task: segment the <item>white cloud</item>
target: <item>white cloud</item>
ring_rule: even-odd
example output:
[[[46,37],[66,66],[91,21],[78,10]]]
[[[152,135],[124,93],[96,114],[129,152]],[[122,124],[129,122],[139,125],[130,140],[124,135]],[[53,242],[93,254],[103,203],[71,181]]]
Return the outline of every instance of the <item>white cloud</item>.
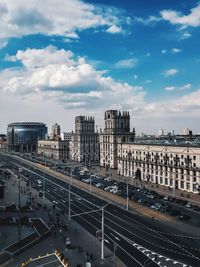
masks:
[[[165,70],[163,74],[167,77],[176,75],[178,72],[178,70],[173,68],[171,69]]]
[[[168,21],[172,24],[177,24],[182,26],[182,30],[183,29],[190,26],[191,27],[196,27],[200,26],[200,4],[194,8],[191,9],[190,14],[186,15],[183,15],[179,12],[171,10],[164,10],[160,12],[161,15],[163,19]]]
[[[192,88],[192,84],[190,83],[188,83],[180,87],[180,90],[187,90]]]
[[[180,40],[184,40],[190,38],[192,35],[188,32],[183,32],[182,34],[181,32]]]
[[[157,16],[149,16],[148,18],[136,17],[134,19],[135,22],[143,24],[147,26],[149,25],[153,25],[161,20],[163,18],[161,18]]]
[[[114,68],[120,68],[118,69],[125,68],[134,68],[136,65],[138,61],[136,58],[133,58],[129,59],[124,59],[117,62],[116,62],[114,66],[116,67]]]
[[[7,39],[11,37],[19,37],[31,34],[38,34],[38,33],[46,35],[62,36],[67,38],[78,39],[78,32],[90,28],[105,27],[109,28],[108,32],[113,33],[119,33],[121,28],[121,22],[125,23],[125,18],[122,17],[121,14],[110,7],[106,9],[96,5],[91,4],[78,0],[57,0],[56,2],[53,0],[48,0],[48,5],[46,1],[34,0],[26,0],[26,4],[24,4],[24,0],[19,0],[15,1],[11,0],[2,0],[0,4],[0,14],[1,18],[0,31],[0,43],[6,44]]]
[[[182,86],[177,87],[179,86],[169,86],[165,87],[166,92],[167,91],[182,90],[188,90],[192,88],[192,84],[190,83],[188,83]]]
[[[143,88],[130,86],[129,84],[117,82],[109,76],[105,76],[103,71],[96,71],[92,65],[88,64],[84,58],[75,57],[71,51],[66,51],[63,49],[58,50],[57,47],[49,46],[43,49],[28,49],[24,51],[17,51],[16,55],[8,56],[5,58],[20,61],[23,65],[22,69],[11,70],[5,70],[0,73],[0,86],[4,92],[25,98],[29,98],[39,94],[44,99],[51,99],[51,101],[59,102],[65,109],[74,108],[89,108],[87,109],[109,107],[123,104],[124,105],[134,105],[138,106],[144,102],[144,97],[145,93]]]
[[[172,54],[176,54],[182,52],[182,49],[176,48],[172,48],[171,51]]]
[[[3,100],[0,106],[0,118],[1,124],[7,125],[8,122],[25,120],[42,121],[50,125],[56,121],[60,120],[64,127],[68,127],[70,131],[74,125],[74,116],[79,114],[95,116],[98,125],[102,123],[104,111],[108,109],[130,109],[134,121],[134,125],[139,129],[145,125],[147,132],[159,127],[159,123],[166,119],[170,125],[176,118],[179,124],[182,119],[182,128],[187,117],[191,119],[189,121],[199,117],[200,107],[200,89],[194,92],[182,91],[185,95],[174,100],[151,102],[146,102],[145,97],[146,93],[143,87],[132,86],[126,83],[118,82],[104,73],[96,70],[93,66],[87,63],[86,59],[76,57],[71,51],[67,51],[50,46],[43,49],[28,49],[12,56],[12,60],[18,60],[23,64],[22,68],[1,70],[0,75],[0,84],[1,96]],[[173,86],[177,89],[190,89],[192,86],[188,83],[180,87]],[[66,117],[68,118],[67,125],[71,126],[66,126]],[[148,83],[152,81],[145,81]]]
[[[49,64],[67,64],[69,65],[73,63],[72,56],[73,58],[73,54],[71,51],[67,51],[63,49],[57,50],[55,46],[50,45],[44,49],[26,49],[25,51],[19,50],[17,51],[16,55],[12,56],[6,55],[5,60],[10,61],[21,61],[23,65],[29,68],[46,66]]]
[[[165,50],[164,48],[161,52],[162,54],[166,54],[167,52],[166,48]]]
[[[168,86],[164,88],[166,89],[164,90],[169,91],[173,91],[177,88],[174,86]]]
[[[112,34],[117,34],[122,32],[122,28],[118,26],[114,25],[112,25],[105,31]]]

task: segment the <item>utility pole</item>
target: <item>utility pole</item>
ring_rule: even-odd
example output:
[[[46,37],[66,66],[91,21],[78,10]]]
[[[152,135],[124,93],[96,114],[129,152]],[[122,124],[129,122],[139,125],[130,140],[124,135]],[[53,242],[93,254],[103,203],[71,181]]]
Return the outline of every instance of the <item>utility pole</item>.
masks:
[[[45,170],[43,174],[43,200],[45,200],[45,178],[46,172],[45,174],[46,170],[46,157],[45,159]]]
[[[68,201],[68,218],[70,222],[71,218],[71,184],[69,184],[69,188],[68,195],[69,196]]]
[[[106,206],[110,204],[110,203],[105,204],[107,205],[102,206],[102,219],[101,232],[102,236],[101,241],[101,260],[104,260],[104,210]]]
[[[21,239],[21,210],[20,212],[21,208],[21,174],[23,170],[20,168],[19,168],[18,185],[18,241],[22,240]]]
[[[92,186],[91,176],[91,158],[89,158],[89,167],[90,181],[90,189],[89,190],[91,194],[92,188],[91,184]]]
[[[71,192],[72,178],[72,174],[73,170],[71,167],[71,176],[70,174],[71,178],[71,183],[69,184],[68,197],[68,218],[70,222],[71,219]]]
[[[128,211],[129,207],[129,199],[128,192],[129,194],[128,189],[128,177],[127,179],[127,189],[126,187],[127,191],[126,189],[127,199],[126,208]]]
[[[101,244],[101,260],[104,260],[104,206],[102,206],[102,224],[101,229],[102,227],[101,231],[102,233]]]

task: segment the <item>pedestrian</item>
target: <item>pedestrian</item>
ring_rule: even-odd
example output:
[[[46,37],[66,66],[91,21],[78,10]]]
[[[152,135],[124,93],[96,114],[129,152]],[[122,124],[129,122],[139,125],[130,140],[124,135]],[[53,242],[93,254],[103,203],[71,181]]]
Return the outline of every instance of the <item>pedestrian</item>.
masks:
[[[93,260],[93,254],[91,252],[90,257],[90,262],[94,261]]]
[[[89,257],[89,252],[87,250],[86,254],[86,258],[88,261]]]

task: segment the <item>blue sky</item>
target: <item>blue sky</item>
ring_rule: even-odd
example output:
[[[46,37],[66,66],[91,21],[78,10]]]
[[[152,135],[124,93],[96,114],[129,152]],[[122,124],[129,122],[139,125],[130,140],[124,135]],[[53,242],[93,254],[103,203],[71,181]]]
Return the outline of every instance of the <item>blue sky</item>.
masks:
[[[103,128],[103,112],[108,109],[128,109],[131,114],[131,125],[136,127],[136,132],[157,133],[161,127],[167,132],[173,130],[180,134],[185,127],[191,128],[196,133],[200,133],[200,128],[197,123],[200,112],[200,5],[200,1],[166,0],[146,0],[140,1],[116,0],[98,1],[60,0],[56,1],[52,0],[41,1],[37,0],[27,0],[25,6],[23,0],[14,1],[10,0],[1,0],[0,5],[0,87],[2,100],[0,106],[0,131],[5,133],[7,124],[14,121],[40,121],[45,122],[50,126],[56,122],[60,123],[63,130],[72,130],[74,126],[74,117],[81,114],[95,116],[98,126]]]

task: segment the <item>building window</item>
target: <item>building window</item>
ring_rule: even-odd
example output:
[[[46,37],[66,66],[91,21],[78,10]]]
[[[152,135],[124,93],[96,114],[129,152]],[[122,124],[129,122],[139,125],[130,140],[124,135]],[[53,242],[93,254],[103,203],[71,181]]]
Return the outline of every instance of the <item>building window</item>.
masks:
[[[190,190],[190,183],[187,183],[186,185],[186,189],[189,190]]]

